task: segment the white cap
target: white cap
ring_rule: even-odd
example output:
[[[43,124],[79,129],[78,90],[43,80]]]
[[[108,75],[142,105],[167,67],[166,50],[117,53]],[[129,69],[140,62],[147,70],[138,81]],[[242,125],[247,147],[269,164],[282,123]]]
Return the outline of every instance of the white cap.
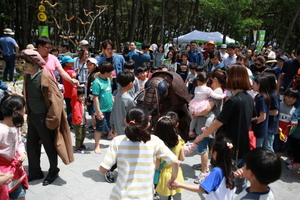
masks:
[[[89,44],[87,40],[83,40],[81,41],[80,41],[79,45],[80,43],[80,46],[88,45]]]
[[[226,44],[222,44],[220,48],[222,49],[226,49],[227,47],[227,45]]]
[[[89,61],[97,66],[98,66],[98,63],[96,59],[91,57],[86,60]]]

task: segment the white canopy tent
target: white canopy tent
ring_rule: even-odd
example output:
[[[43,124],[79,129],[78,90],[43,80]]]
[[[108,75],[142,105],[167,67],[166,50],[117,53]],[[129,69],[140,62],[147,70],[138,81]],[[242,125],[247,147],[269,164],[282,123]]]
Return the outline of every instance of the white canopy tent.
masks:
[[[194,30],[194,31],[176,38],[173,38],[173,43],[176,44],[188,44],[193,40],[198,41],[196,42],[201,42],[214,41],[217,45],[221,45],[222,44],[223,36],[224,35],[219,32],[203,32],[196,30]],[[236,40],[229,38],[227,35],[226,38],[226,43],[234,43],[235,41]]]

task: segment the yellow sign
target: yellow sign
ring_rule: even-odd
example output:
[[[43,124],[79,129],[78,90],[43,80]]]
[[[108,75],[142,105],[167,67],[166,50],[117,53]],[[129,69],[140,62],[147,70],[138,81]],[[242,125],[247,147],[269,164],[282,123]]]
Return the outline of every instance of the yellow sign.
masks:
[[[40,10],[38,11],[44,12],[46,9],[44,5],[39,5],[38,9]]]
[[[38,20],[43,22],[47,20],[47,15],[43,12],[39,12],[37,16]]]

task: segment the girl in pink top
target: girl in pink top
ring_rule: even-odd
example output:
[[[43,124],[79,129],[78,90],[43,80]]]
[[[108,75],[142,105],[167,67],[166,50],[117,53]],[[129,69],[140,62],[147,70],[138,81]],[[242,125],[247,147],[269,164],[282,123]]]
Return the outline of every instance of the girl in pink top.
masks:
[[[211,97],[215,99],[222,100],[227,95],[223,94],[219,94],[213,91],[210,87],[206,86],[208,78],[206,73],[204,72],[200,72],[195,79],[196,81],[197,79],[197,86],[195,89],[194,94],[194,98],[190,101],[189,106],[189,111],[192,117],[192,120],[190,124],[190,131],[189,133],[190,137],[195,137],[194,129],[196,124],[196,118],[193,116],[197,116],[201,114],[204,110],[206,110],[209,105],[209,97]]]
[[[0,177],[4,176],[8,176],[13,173],[13,178],[8,179],[4,185],[0,185],[0,199],[12,199],[25,200],[25,191],[28,187],[27,175],[22,163],[26,158],[26,153],[23,142],[21,140],[21,133],[20,128],[23,124],[24,120],[23,116],[25,112],[25,102],[24,98],[18,95],[10,95],[12,96],[7,96],[2,99],[0,106],[1,121],[0,126]]]

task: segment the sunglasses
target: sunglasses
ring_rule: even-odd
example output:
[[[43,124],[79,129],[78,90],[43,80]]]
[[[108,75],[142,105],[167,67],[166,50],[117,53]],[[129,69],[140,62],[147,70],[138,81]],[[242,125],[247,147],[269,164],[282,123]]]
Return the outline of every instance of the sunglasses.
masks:
[[[256,66],[261,66],[263,64],[255,63]]]

